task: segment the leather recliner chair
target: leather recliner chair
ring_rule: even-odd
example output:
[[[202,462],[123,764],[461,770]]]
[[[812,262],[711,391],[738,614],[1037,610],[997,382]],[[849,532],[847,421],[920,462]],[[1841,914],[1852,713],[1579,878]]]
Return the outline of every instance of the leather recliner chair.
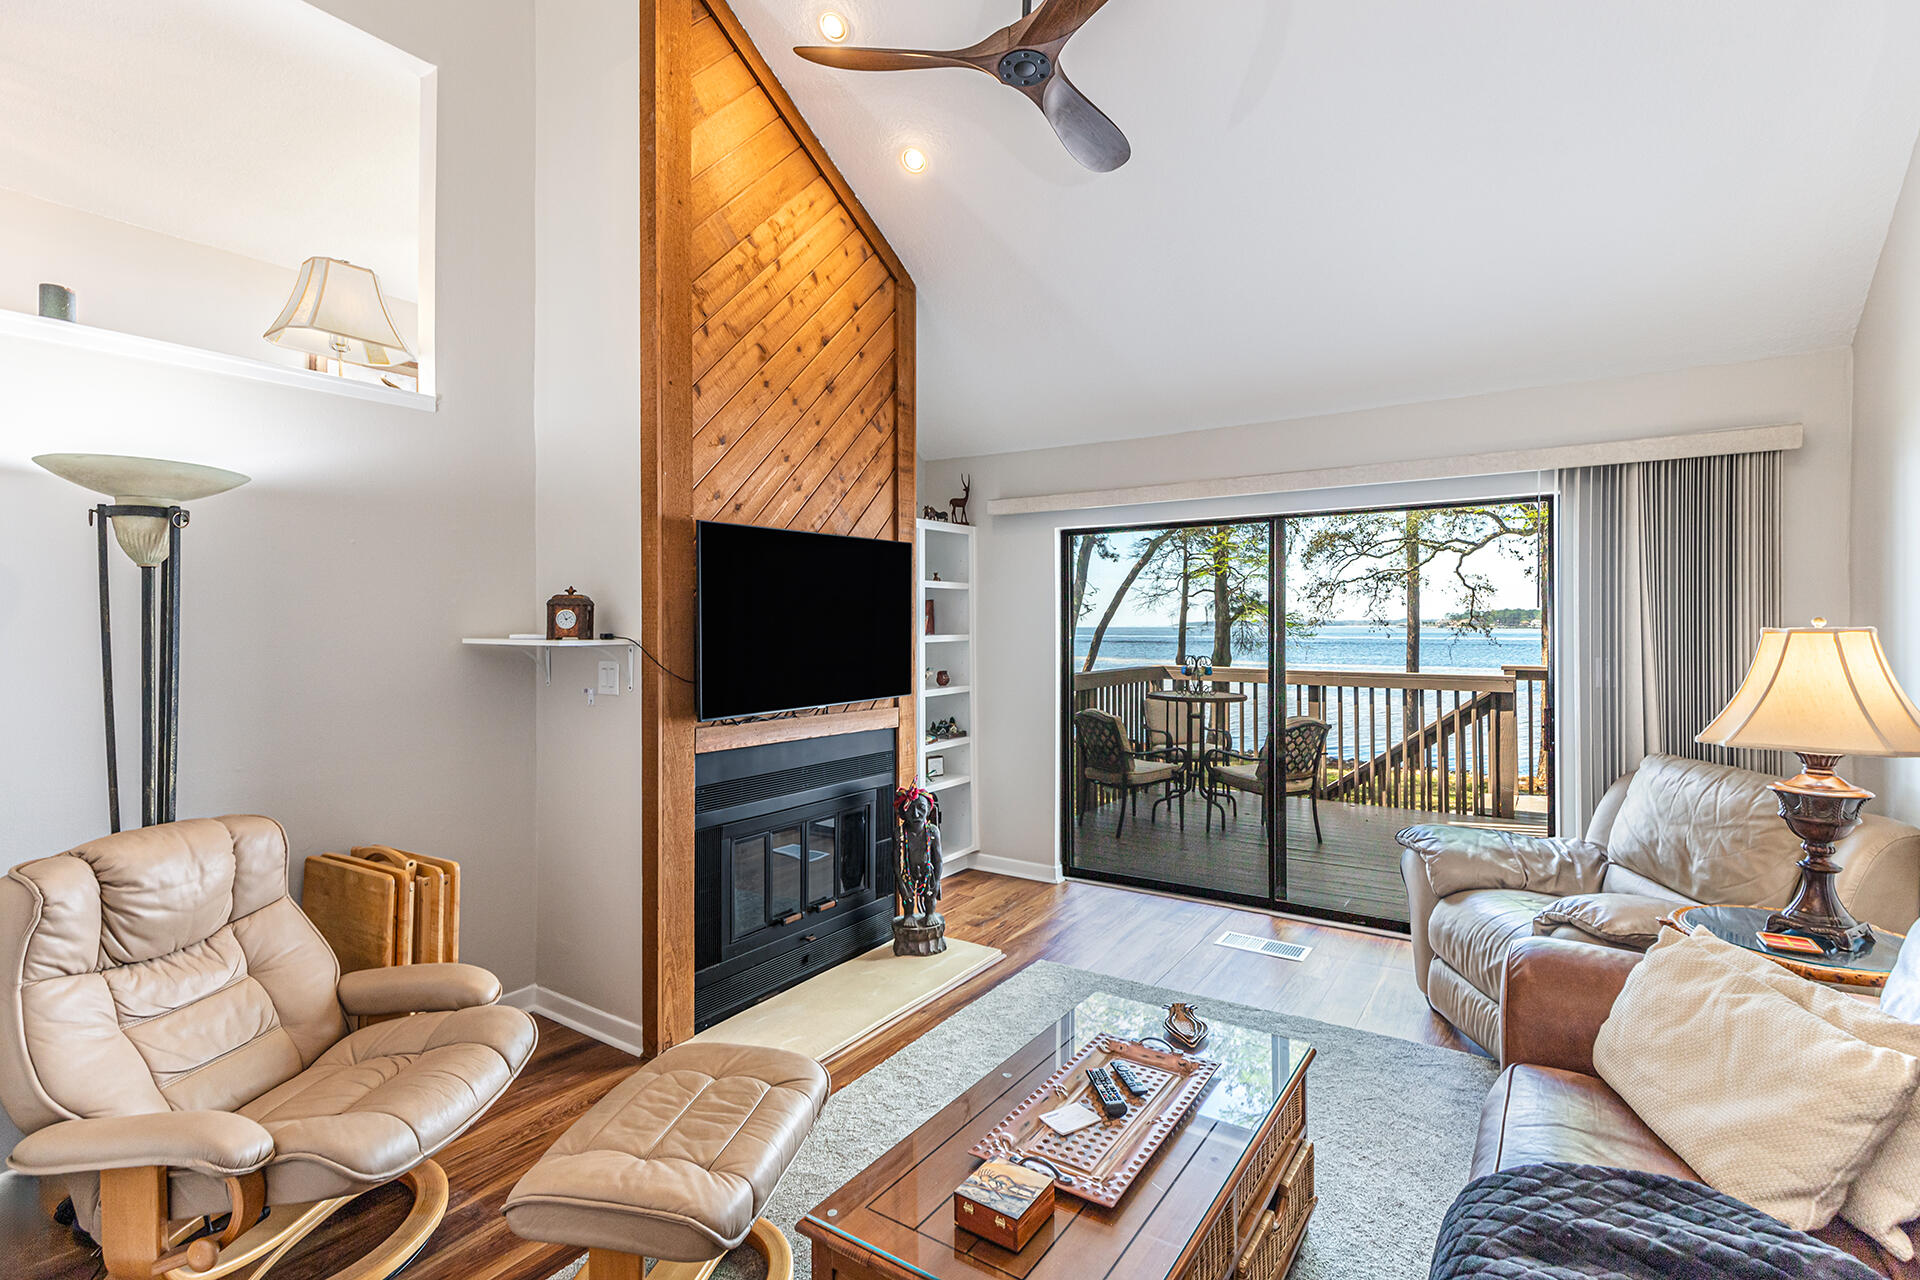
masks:
[[[277,1254],[356,1196],[398,1179],[412,1187],[415,1203],[405,1223],[358,1266],[386,1275],[416,1253],[447,1208],[447,1179],[431,1157],[487,1110],[526,1064],[536,1040],[528,1014],[496,1003],[500,983],[483,969],[463,964],[418,965],[341,974],[332,951],[289,894],[287,836],[270,818],[237,816],[176,822],[108,836],[59,855],[21,864],[0,881],[0,1102],[24,1135],[8,1161],[19,1172],[64,1181],[79,1225],[102,1244],[107,1271],[120,1280],[146,1280],[178,1266],[216,1278]],[[225,1215],[225,1229],[178,1249],[198,1218]],[[348,1018],[386,1018],[349,1031]]]
[[[1400,833],[1416,978],[1431,1007],[1490,1054],[1500,1046],[1500,1004],[1507,951],[1515,940],[1538,934],[1643,952],[1657,938],[1659,918],[1685,906],[1703,903],[1784,907],[1798,879],[1799,840],[1786,828],[1765,774],[1674,756],[1650,755],[1605,793],[1583,839],[1530,837],[1503,831],[1444,825],[1415,826]],[[1871,812],[1837,848],[1839,894],[1855,916],[1903,934],[1920,914],[1920,830]]]

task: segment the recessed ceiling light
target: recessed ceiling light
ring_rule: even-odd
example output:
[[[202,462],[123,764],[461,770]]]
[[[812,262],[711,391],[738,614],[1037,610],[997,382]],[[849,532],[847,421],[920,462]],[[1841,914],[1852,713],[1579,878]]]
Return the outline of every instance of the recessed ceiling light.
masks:
[[[850,31],[849,25],[845,17],[835,11],[826,11],[821,14],[818,20],[818,25],[823,37],[832,42],[840,42],[846,39]]]
[[[915,147],[908,147],[900,153],[900,163],[909,173],[918,174],[924,172],[928,165],[928,158],[924,152]]]

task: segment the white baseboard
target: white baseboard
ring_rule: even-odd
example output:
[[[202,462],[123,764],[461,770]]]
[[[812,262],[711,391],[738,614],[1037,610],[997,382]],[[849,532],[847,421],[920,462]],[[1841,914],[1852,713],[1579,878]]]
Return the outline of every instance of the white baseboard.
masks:
[[[1045,867],[1035,863],[976,852],[970,855],[972,869],[993,874],[1003,875],[1046,883],[1059,883],[1064,879],[1056,867]]]
[[[567,996],[533,985],[528,985],[503,995],[500,1002],[543,1016],[592,1038],[638,1057],[643,1057],[643,1030],[640,1024],[607,1012]]]

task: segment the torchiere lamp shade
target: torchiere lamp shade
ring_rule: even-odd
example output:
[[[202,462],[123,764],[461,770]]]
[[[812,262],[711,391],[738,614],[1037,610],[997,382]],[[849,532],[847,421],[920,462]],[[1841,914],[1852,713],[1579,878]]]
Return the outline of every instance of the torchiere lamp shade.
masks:
[[[1826,755],[1899,756],[1920,755],[1920,712],[1894,677],[1874,627],[1814,627],[1764,628],[1750,672],[1723,711],[1697,737],[1696,741],[1733,747],[1788,750]]]
[[[264,336],[270,342],[317,356],[378,369],[391,368],[414,360],[390,317],[374,272],[341,260],[315,256],[302,263],[292,294],[280,315]]]
[[[36,455],[32,460],[46,470],[81,487],[113,498],[116,505],[166,507],[223,493],[249,482],[250,476],[201,464],[132,456],[68,453]],[[160,516],[120,515],[111,518],[116,539],[129,558],[143,567],[158,566],[168,555],[168,521]]]

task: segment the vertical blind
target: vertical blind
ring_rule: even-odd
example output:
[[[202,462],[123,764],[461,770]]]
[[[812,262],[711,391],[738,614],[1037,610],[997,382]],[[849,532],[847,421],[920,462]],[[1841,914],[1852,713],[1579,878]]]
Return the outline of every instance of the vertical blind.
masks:
[[[1562,702],[1559,830],[1580,834],[1606,788],[1647,754],[1674,754],[1768,772],[1781,770],[1781,754],[1697,744],[1693,737],[1719,712],[1746,673],[1761,627],[1779,625],[1782,573],[1779,452],[1764,452],[1597,466],[1560,472],[1563,529],[1558,622],[1566,697]]]

